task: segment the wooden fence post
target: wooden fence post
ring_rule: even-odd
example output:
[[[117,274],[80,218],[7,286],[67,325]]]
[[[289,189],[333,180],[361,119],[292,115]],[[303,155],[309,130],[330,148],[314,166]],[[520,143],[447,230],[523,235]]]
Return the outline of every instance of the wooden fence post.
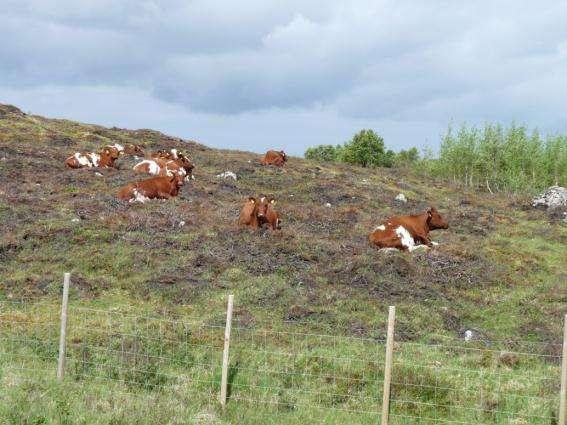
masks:
[[[567,409],[567,315],[565,315],[564,320],[564,331],[563,338],[562,357],[561,376],[560,397],[559,416],[558,425],[566,425]]]
[[[384,371],[383,394],[381,425],[387,425],[388,421],[390,401],[390,388],[393,357],[394,332],[395,314],[395,306],[390,306],[389,308],[387,332],[385,364]]]
[[[57,380],[62,381],[64,377],[65,371],[66,342],[67,309],[68,305],[68,300],[70,280],[70,273],[65,273],[64,276],[63,291],[61,311],[60,331],[59,350],[57,373]]]
[[[228,295],[227,313],[225,331],[224,343],[223,358],[222,369],[221,390],[220,401],[223,408],[226,406],[227,394],[228,375],[229,353],[231,326],[233,307],[233,295]]]

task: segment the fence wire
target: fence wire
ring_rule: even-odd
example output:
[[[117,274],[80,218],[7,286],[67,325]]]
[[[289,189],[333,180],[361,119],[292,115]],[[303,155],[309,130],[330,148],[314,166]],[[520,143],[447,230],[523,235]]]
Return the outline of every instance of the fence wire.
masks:
[[[286,418],[285,423],[378,423],[381,415],[386,344],[384,340],[362,337],[309,333],[304,324],[280,323],[254,324],[247,326],[232,326],[228,387],[228,406],[239,405],[252,419],[242,418],[241,423],[263,422],[270,418]],[[550,348],[550,343],[522,341],[468,341],[440,336],[429,342],[396,342],[394,348],[390,403],[390,424],[553,424],[558,406],[560,366],[559,346]],[[66,379],[83,387],[99,384],[125,394],[162,394],[204,406],[218,406],[224,332],[224,324],[212,324],[201,321],[175,320],[158,314],[142,316],[118,309],[97,309],[70,305],[68,313]],[[59,306],[55,304],[0,301],[0,369],[3,375],[3,385],[9,385],[19,374],[54,376],[57,363],[59,330]]]

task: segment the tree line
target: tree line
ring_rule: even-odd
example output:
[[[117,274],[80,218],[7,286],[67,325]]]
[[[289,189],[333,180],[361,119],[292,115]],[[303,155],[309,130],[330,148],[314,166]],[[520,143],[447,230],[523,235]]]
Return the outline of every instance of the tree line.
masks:
[[[427,154],[421,155],[416,147],[396,152],[386,148],[383,138],[371,130],[361,130],[350,140],[341,145],[321,145],[309,148],[305,153],[305,158],[322,162],[337,162],[369,167],[402,167],[418,169],[433,177],[451,181],[457,184],[469,186],[483,186],[489,191],[505,191],[509,192],[541,190],[551,185],[567,186],[567,136],[559,135],[542,136],[537,130],[530,130],[525,126],[513,124],[506,127],[499,124],[486,124],[482,128],[464,124],[456,131],[450,126],[442,136],[438,155]]]

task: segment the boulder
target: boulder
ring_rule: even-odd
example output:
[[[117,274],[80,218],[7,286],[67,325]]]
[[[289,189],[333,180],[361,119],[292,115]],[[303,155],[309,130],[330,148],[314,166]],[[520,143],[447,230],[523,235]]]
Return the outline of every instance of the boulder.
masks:
[[[400,193],[395,197],[395,201],[402,203],[407,203],[407,199],[405,195],[402,193]]]
[[[567,188],[559,186],[553,186],[548,189],[542,194],[532,200],[532,206],[535,207],[550,209],[553,209],[567,206]]]

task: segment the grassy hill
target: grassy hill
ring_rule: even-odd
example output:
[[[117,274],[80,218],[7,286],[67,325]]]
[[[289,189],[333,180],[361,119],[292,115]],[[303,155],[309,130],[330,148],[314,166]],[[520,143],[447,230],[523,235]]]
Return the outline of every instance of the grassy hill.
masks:
[[[291,157],[284,170],[260,166],[257,153],[216,149],[149,130],[125,130],[28,115],[11,106],[0,104],[0,300],[4,300],[0,329],[14,337],[14,299],[37,306],[38,320],[58,307],[63,272],[72,272],[71,305],[102,310],[109,309],[134,316],[155,315],[223,327],[226,293],[235,294],[235,321],[244,329],[294,330],[308,333],[374,340],[384,338],[387,305],[397,306],[396,341],[424,343],[443,337],[459,339],[467,328],[486,344],[512,340],[537,341],[537,355],[559,356],[563,315],[567,312],[567,231],[565,223],[548,213],[527,208],[529,200],[460,189],[401,169],[365,169],[342,165],[325,165]],[[50,423],[63,415],[72,423],[93,419],[88,409],[105,406],[100,423],[170,422],[164,418],[191,417],[203,423],[267,423],[296,423],[304,413],[294,408],[265,413],[233,403],[224,414],[208,401],[193,395],[184,407],[143,387],[144,397],[113,403],[114,392],[110,383],[97,386],[98,395],[91,400],[75,387],[64,391],[49,378],[33,385],[19,380],[6,367],[0,377],[14,384],[0,386],[1,416],[11,423]],[[118,201],[114,195],[120,186],[140,178],[132,172],[133,157],[119,158],[118,169],[103,169],[101,177],[92,170],[69,170],[63,165],[66,157],[77,150],[96,150],[113,142],[142,144],[147,150],[176,148],[188,151],[195,161],[195,181],[185,186],[177,199],[136,204]],[[425,253],[383,253],[369,246],[366,237],[375,224],[391,215],[419,212],[433,204],[448,220],[451,228],[431,234],[439,246]],[[237,229],[236,220],[244,199],[261,193],[274,195],[283,221],[281,234]],[[46,331],[23,322],[18,332],[46,345]],[[87,331],[101,325],[93,315],[83,331],[78,330],[75,343],[95,342]],[[220,179],[214,176],[229,169],[238,175],[238,181]],[[348,350],[349,346],[326,346],[329,357]],[[410,202],[398,205],[393,198],[401,191]],[[162,410],[147,409],[147,397],[153,398]],[[21,345],[27,359],[38,353]],[[294,393],[291,405],[300,404],[301,393]],[[129,387],[114,390],[132,393]]]

